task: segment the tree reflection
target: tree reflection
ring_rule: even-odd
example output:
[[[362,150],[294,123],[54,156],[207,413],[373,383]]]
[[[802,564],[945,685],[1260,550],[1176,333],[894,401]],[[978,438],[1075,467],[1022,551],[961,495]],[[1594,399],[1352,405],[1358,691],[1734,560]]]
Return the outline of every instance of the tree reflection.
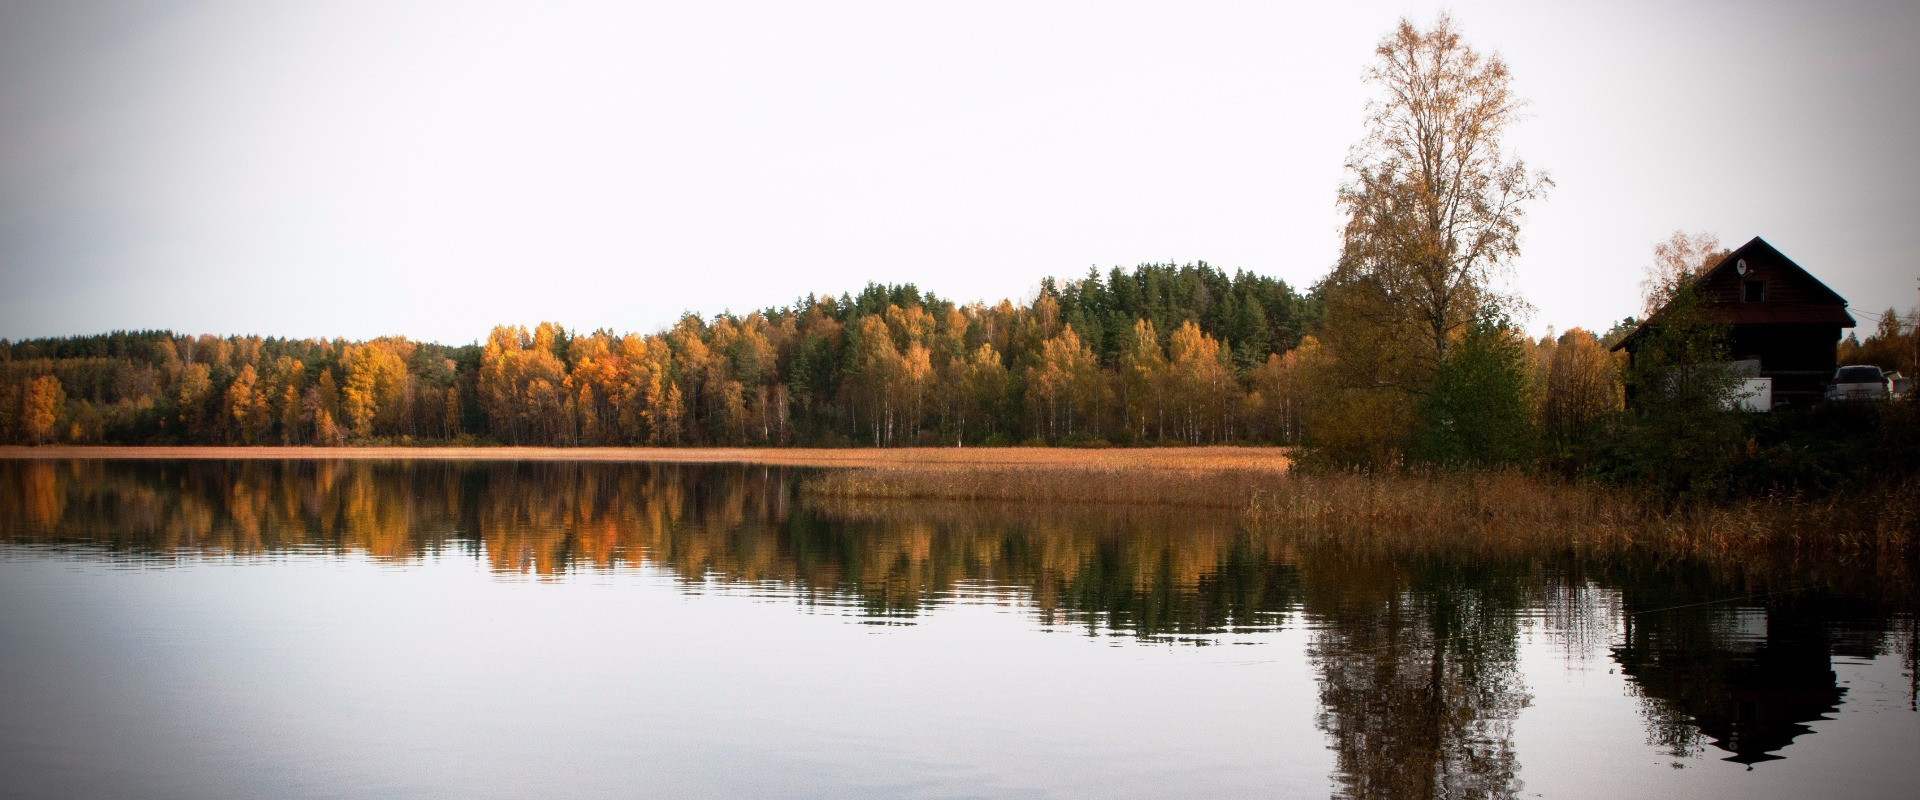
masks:
[[[980,504],[827,504],[811,510],[786,528],[802,564],[847,570],[839,579],[861,588],[874,613],[911,613],[918,605],[964,587],[1016,587],[1031,600],[1044,624],[1079,624],[1092,632],[1109,627],[1144,635],[1203,634],[1245,627],[1272,627],[1295,602],[1298,578],[1293,551],[1276,537],[1247,534],[1230,515],[1144,508],[1047,510]]]
[[[384,561],[405,561],[447,550],[472,552],[500,574],[551,578],[582,569],[647,568],[662,570],[688,585],[776,583],[807,601],[856,606],[873,616],[910,617],[958,593],[1001,592],[1029,598],[1043,622],[1151,636],[1210,634],[1242,627],[1275,625],[1295,600],[1293,553],[1274,537],[1247,534],[1232,515],[1144,509],[1079,509],[1066,513],[982,506],[828,504],[803,509],[796,501],[802,472],[775,467],[543,462],[211,461],[163,462],[0,462],[0,499],[7,532],[14,540],[82,544],[135,558],[254,556],[296,551],[344,552]]]
[[[1355,798],[1511,797],[1519,789],[1511,725],[1529,701],[1517,669],[1518,620],[1529,599],[1530,574],[1526,568],[1466,564],[1437,558],[1390,562],[1328,554],[1310,560],[1303,586],[1306,611],[1316,629],[1311,657],[1320,674],[1322,711],[1318,724],[1332,738],[1340,796]]]

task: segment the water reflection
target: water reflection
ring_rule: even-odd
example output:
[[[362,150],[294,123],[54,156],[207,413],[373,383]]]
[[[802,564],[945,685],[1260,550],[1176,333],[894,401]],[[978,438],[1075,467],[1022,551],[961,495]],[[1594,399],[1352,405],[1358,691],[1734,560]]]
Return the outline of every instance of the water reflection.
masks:
[[[1512,724],[1529,699],[1517,668],[1518,625],[1536,582],[1525,567],[1472,565],[1433,557],[1402,563],[1334,559],[1314,567],[1305,583],[1305,610],[1323,620],[1311,655],[1320,676],[1322,711],[1320,724],[1334,742],[1341,795],[1354,798],[1513,797],[1517,764],[1512,743]]]
[[[1779,758],[1849,700],[1832,662],[1897,654],[1906,663],[1907,705],[1914,705],[1915,634],[1910,598],[1851,597],[1810,585],[1744,583],[1737,573],[1650,560],[1591,563],[1302,548],[1283,532],[1249,530],[1232,514],[1144,509],[1029,509],[972,505],[813,503],[797,490],[805,472],[776,467],[535,463],[0,461],[0,531],[11,543],[142,562],[295,553],[350,553],[397,565],[440,554],[479,558],[500,575],[550,579],[578,570],[663,570],[690,592],[768,585],[795,602],[848,606],[875,620],[908,620],[955,598],[1022,605],[1044,626],[1206,644],[1234,634],[1296,625],[1309,629],[1308,661],[1319,689],[1319,725],[1334,752],[1335,792],[1346,797],[1509,797],[1521,792],[1515,722],[1533,698],[1520,668],[1520,641],[1536,625],[1573,660],[1612,660],[1639,702],[1648,744],[1678,760],[1715,753],[1745,765]]]
[[[1873,659],[1900,647],[1897,625],[1888,625],[1884,610],[1862,601],[1789,586],[1752,600],[1725,602],[1724,590],[1704,581],[1675,581],[1673,575],[1614,568],[1626,614],[1625,636],[1610,650],[1639,692],[1652,743],[1675,757],[1699,755],[1707,744],[1725,753],[1724,760],[1747,765],[1783,758],[1782,751],[1798,737],[1812,733],[1809,723],[1832,718],[1847,694],[1834,672],[1834,659]],[[1909,682],[1912,676],[1911,621],[1906,626]]]
[[[1102,514],[1083,509],[1067,514],[936,506],[804,506],[796,500],[801,471],[772,467],[532,462],[0,462],[0,507],[22,509],[0,521],[13,541],[88,546],[132,560],[302,552],[351,552],[398,563],[441,552],[472,552],[498,573],[550,578],[576,570],[652,567],[666,570],[690,586],[776,584],[811,602],[853,603],[874,617],[907,618],[951,595],[1002,592],[1030,603],[1044,622],[1151,636],[1196,635],[1272,627],[1296,601],[1296,559],[1278,536],[1246,533],[1231,515],[1132,509]]]

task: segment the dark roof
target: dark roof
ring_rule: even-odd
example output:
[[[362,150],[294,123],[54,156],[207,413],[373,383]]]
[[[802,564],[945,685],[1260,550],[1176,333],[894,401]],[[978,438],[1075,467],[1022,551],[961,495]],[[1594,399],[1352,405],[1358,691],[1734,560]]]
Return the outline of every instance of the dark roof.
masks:
[[[1846,310],[1847,302],[1818,279],[1759,237],[1754,237],[1696,278],[1693,283],[1708,294],[1706,308],[1716,322],[1731,324],[1790,324],[1833,325],[1845,328],[1854,327],[1857,323]],[[1769,297],[1766,301],[1753,303],[1740,302],[1737,296],[1742,278],[1737,269],[1743,261],[1754,273],[1778,276],[1787,280],[1781,282],[1782,298]],[[1610,349],[1617,352],[1641,336],[1661,319],[1658,311],[1637,326]]]

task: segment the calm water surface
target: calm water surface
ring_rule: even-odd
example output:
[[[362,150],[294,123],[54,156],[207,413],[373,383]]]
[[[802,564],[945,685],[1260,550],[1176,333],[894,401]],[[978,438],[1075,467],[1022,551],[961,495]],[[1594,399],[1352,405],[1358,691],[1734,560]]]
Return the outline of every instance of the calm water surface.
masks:
[[[1249,532],[1232,516],[1152,509],[1033,509],[924,505],[814,505],[797,490],[805,472],[761,467],[529,463],[0,462],[0,797],[1170,797],[1913,797],[1920,778],[1913,600],[1907,594],[1772,575],[1763,583],[1725,564],[1511,560],[1437,554],[1390,556],[1301,547],[1282,532]]]

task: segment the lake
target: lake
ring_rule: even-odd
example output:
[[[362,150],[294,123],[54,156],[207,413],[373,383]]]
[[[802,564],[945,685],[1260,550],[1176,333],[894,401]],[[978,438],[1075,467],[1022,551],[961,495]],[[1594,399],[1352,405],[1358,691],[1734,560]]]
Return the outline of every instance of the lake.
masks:
[[[1308,545],[1219,511],[1146,507],[1032,507],[815,501],[803,490],[807,469],[556,462],[0,461],[0,794],[9,797],[1472,797],[1907,798],[1920,783],[1914,600],[1907,592],[1771,575],[1761,582],[1737,566],[1657,558],[1503,558],[1447,552],[1391,553]]]

